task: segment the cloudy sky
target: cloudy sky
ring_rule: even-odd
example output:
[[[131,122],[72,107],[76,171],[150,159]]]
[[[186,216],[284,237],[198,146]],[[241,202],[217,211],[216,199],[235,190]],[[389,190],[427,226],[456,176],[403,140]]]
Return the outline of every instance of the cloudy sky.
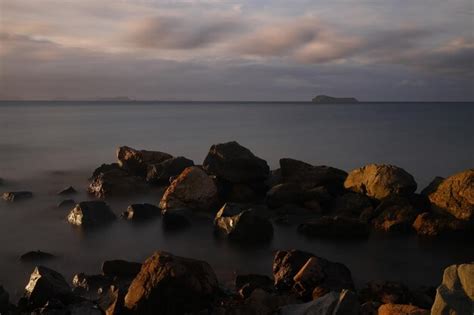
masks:
[[[306,100],[317,94],[357,97],[362,100],[474,100],[474,0],[248,0],[244,1],[224,0],[0,0],[0,99],[73,99],[120,96],[138,99],[185,100]]]

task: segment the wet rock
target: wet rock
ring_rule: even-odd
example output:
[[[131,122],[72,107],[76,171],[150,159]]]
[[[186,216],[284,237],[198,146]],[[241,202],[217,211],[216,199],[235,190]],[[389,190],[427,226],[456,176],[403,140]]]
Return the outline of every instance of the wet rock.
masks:
[[[192,210],[185,208],[180,209],[164,210],[162,212],[162,222],[164,229],[169,231],[174,230],[179,230],[191,226],[192,224],[191,215],[192,217]]]
[[[470,264],[452,265],[444,269],[443,279],[441,285],[437,288],[435,300],[431,310],[431,315],[438,315],[451,314],[455,315],[468,314],[472,313],[474,306],[474,263],[468,263]]]
[[[345,188],[355,192],[367,195],[369,197],[380,200],[389,196],[395,195],[400,196],[408,196],[415,192],[417,185],[413,177],[403,169],[393,165],[373,164],[368,165],[351,171],[344,183]]]
[[[359,218],[362,213],[366,212],[373,211],[374,208],[372,203],[369,198],[362,194],[352,192],[348,192],[335,198],[331,206],[331,213],[342,216],[347,216],[352,217]]]
[[[122,168],[135,175],[142,176],[146,176],[148,167],[153,164],[158,164],[166,160],[173,158],[173,156],[167,153],[157,151],[137,150],[126,146],[118,147],[117,153],[118,165]]]
[[[359,303],[356,295],[351,291],[347,290],[343,290],[340,292],[331,292],[319,298],[307,303],[301,304],[293,304],[282,307],[279,314],[284,315],[359,315]]]
[[[189,167],[184,170],[170,185],[165,192],[161,200],[160,205],[161,209],[168,209],[187,208],[195,210],[212,211],[215,209],[218,202],[218,194],[217,187],[213,180],[199,167]]]
[[[302,204],[304,201],[304,192],[298,184],[292,183],[282,183],[284,184],[279,184],[272,187],[267,193],[266,198],[266,202],[269,208],[277,208],[287,204]]]
[[[326,216],[314,219],[313,219],[298,226],[298,232],[308,237],[323,238],[364,238],[368,237],[370,230],[368,224],[365,223],[357,219],[338,216],[335,217]]]
[[[187,167],[194,166],[194,162],[191,160],[184,157],[174,157],[157,164],[152,164],[148,166],[146,179],[148,183],[167,185],[171,177],[177,176],[183,172]]]
[[[439,186],[445,179],[445,178],[437,176],[429,183],[427,187],[426,187],[421,191],[421,195],[426,196],[427,196],[436,191]]]
[[[218,290],[218,285],[217,278],[209,264],[205,262],[188,258],[179,257],[162,251],[158,251],[145,261],[140,272],[135,278],[131,284],[125,297],[125,301],[124,305],[125,309],[136,314],[179,314],[196,312],[210,306]]]
[[[246,274],[244,275],[237,275],[235,279],[235,286],[236,290],[243,299],[248,298],[252,293],[256,289],[261,289],[265,290],[269,292],[273,291],[273,280],[267,276],[263,275],[253,274]]]
[[[297,250],[288,250],[286,251],[279,251],[275,254],[273,262],[273,273],[275,281],[275,287],[279,290],[287,290],[292,289],[303,298],[311,298],[314,289],[318,287],[331,291],[339,291],[343,289],[348,289],[353,290],[354,286],[349,269],[343,264],[329,261],[323,258],[314,255],[310,253]]]
[[[135,277],[139,272],[143,264],[136,262],[131,262],[123,260],[109,260],[103,262],[102,267],[102,272],[105,276],[122,278]]]
[[[146,204],[133,204],[129,206],[125,212],[123,212],[121,216],[125,219],[130,220],[144,220],[152,218],[160,215],[161,213],[161,209],[151,204],[144,203]]]
[[[399,197],[390,197],[383,200],[375,210],[375,212],[380,214],[372,221],[375,228],[380,231],[387,232],[402,232],[411,230],[412,225],[418,214],[418,212],[407,199]]]
[[[414,228],[418,235],[423,236],[429,237],[433,237],[449,235],[461,235],[469,233],[469,228],[471,225],[467,222],[463,220],[458,220],[451,216],[447,215],[443,215],[431,212],[425,212],[420,214],[419,214],[413,223],[412,227]]]
[[[280,165],[282,182],[290,183],[297,183],[302,187],[307,189],[319,186],[324,186],[331,192],[338,192],[342,190],[344,181],[347,177],[347,173],[339,169],[327,166],[314,166],[304,162],[288,158],[280,159]]]
[[[68,195],[77,193],[77,192],[72,186],[68,186],[70,187],[67,187],[58,192],[58,195]]]
[[[57,208],[69,208],[73,207],[76,203],[75,200],[71,199],[66,199],[61,201],[57,204]]]
[[[31,262],[43,260],[48,260],[53,259],[56,257],[54,255],[49,253],[38,250],[36,251],[30,251],[20,256],[20,261],[25,262]]]
[[[9,296],[8,292],[4,290],[3,286],[0,285],[0,314],[6,314],[8,311],[10,307]]]
[[[69,223],[80,226],[86,227],[102,225],[106,224],[116,219],[115,215],[106,203],[101,201],[85,201],[79,203],[72,209],[67,218]]]
[[[384,304],[379,307],[378,311],[378,315],[430,315],[430,311],[425,309],[422,309],[416,306],[411,305],[395,304]]]
[[[104,311],[106,315],[112,315],[123,314],[124,312],[123,308],[124,300],[127,290],[123,288],[112,285],[103,293],[97,302],[100,308]]]
[[[113,283],[112,279],[106,276],[102,275],[87,275],[83,273],[75,274],[72,281],[73,288],[74,286],[73,293],[77,294],[86,298],[95,300],[99,298],[101,293],[109,287]]]
[[[121,169],[118,163],[114,163],[110,164],[103,164],[94,170],[92,175],[91,178],[88,179],[91,180],[103,173],[106,173],[110,171],[117,170],[121,170]]]
[[[427,195],[432,205],[432,210],[441,212],[448,213],[461,220],[465,220],[469,221],[474,219],[474,168],[449,177],[440,183],[435,190]]]
[[[15,192],[7,192],[3,193],[2,198],[6,201],[11,202],[20,201],[32,198],[33,197],[33,193],[29,191],[17,191]]]
[[[25,308],[32,309],[44,306],[48,300],[55,299],[59,300],[63,302],[71,300],[71,290],[63,276],[59,273],[53,270],[43,266],[37,266],[31,275],[29,282],[25,288],[24,297]]]
[[[88,193],[95,195],[98,198],[104,198],[114,196],[125,196],[135,194],[145,193],[148,189],[148,185],[146,183],[141,177],[130,175],[124,171],[119,169],[115,169],[104,173],[101,173],[97,176],[93,178],[88,188]]]
[[[235,241],[250,242],[262,242],[270,240],[273,236],[273,226],[269,220],[259,215],[252,209],[243,210],[240,206],[233,204],[226,203],[218,212],[215,218],[214,223],[217,232]]]
[[[234,141],[225,143],[212,145],[204,161],[203,166],[206,171],[207,172],[227,181],[233,183],[248,183],[264,181],[269,177],[269,168],[265,160],[257,157],[249,150],[238,143]]]

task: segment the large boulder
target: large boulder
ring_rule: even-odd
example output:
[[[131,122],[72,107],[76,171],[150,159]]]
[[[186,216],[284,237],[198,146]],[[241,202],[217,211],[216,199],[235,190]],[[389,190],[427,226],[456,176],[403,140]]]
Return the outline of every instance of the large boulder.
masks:
[[[473,225],[463,220],[457,219],[449,215],[444,215],[436,213],[430,212],[425,212],[418,215],[413,223],[412,227],[414,228],[418,235],[422,236],[431,237],[441,236],[448,235],[462,235],[469,232],[469,228]]]
[[[269,176],[269,168],[266,161],[255,156],[251,151],[234,141],[225,143],[212,145],[204,161],[203,166],[207,172],[227,181],[233,183],[247,183],[263,181]]]
[[[94,170],[92,175],[89,179],[89,180],[93,180],[94,178],[98,176],[102,173],[105,173],[114,170],[119,170],[121,169],[118,163],[113,163],[109,164],[102,164],[97,168]]]
[[[378,311],[378,315],[430,315],[430,311],[429,310],[423,309],[413,305],[399,304],[384,304],[379,307]]]
[[[344,182],[344,187],[355,192],[364,194],[372,198],[380,200],[389,196],[395,195],[404,196],[408,196],[415,192],[417,185],[412,175],[411,175],[403,169],[393,165],[375,164],[371,164],[351,171]]]
[[[67,218],[69,223],[80,226],[87,227],[96,226],[106,224],[116,219],[115,215],[106,203],[102,201],[84,201],[76,205],[70,212]]]
[[[231,240],[246,242],[261,242],[270,240],[273,236],[273,227],[271,222],[267,219],[257,214],[255,210],[249,209],[243,210],[240,206],[226,203],[217,213],[214,221],[215,227],[217,232],[226,236]]]
[[[368,237],[370,230],[368,224],[357,219],[341,216],[329,217],[331,216],[325,216],[313,219],[298,226],[298,232],[308,237],[321,238],[363,238]]]
[[[93,178],[88,188],[88,192],[99,198],[103,198],[113,196],[119,197],[133,194],[137,194],[146,192],[148,187],[145,181],[140,177],[128,174],[126,171],[119,169],[113,169],[104,173],[100,173],[95,177]]]
[[[411,230],[412,225],[418,214],[418,212],[406,198],[394,196],[384,199],[375,210],[377,217],[372,222],[375,228],[380,231],[387,232],[402,232]]]
[[[330,208],[332,213],[336,215],[352,217],[359,218],[362,213],[372,211],[374,207],[370,199],[366,196],[362,194],[352,192],[348,192],[344,194],[336,197],[332,202]]]
[[[213,180],[199,167],[188,167],[174,180],[164,193],[159,206],[164,209],[188,208],[198,210],[210,211],[214,210],[218,202],[218,192],[217,187]]]
[[[288,158],[280,158],[281,181],[289,183],[290,182],[299,184],[302,188],[312,188],[318,186],[323,186],[327,188],[332,192],[339,192],[343,187],[344,180],[346,179],[347,175],[345,171],[335,168],[327,166],[314,166],[304,162]]]
[[[354,290],[354,285],[352,279],[350,270],[344,265],[340,263],[330,261],[307,252],[296,250],[279,251],[275,254],[273,262],[273,272],[275,283],[275,287],[280,290],[287,290],[291,289],[302,297],[307,298],[314,296],[313,291],[327,292],[332,291],[339,291],[343,289],[347,289]]]
[[[135,204],[129,205],[126,211],[122,213],[122,217],[125,219],[130,220],[144,220],[148,219],[153,218],[160,215],[161,213],[161,209],[151,204],[145,203],[143,204]]]
[[[161,163],[162,162],[173,157],[173,156],[167,153],[157,151],[137,150],[126,146],[118,147],[117,153],[117,157],[119,166],[124,169],[133,174],[140,176],[146,176],[147,170],[149,165]]]
[[[266,202],[269,208],[277,208],[289,204],[302,204],[304,200],[304,193],[302,189],[298,184],[294,183],[284,183],[273,186],[267,193],[266,196]]]
[[[474,309],[474,263],[468,263],[470,264],[452,265],[448,267],[444,270],[442,284],[437,289],[434,303],[431,309],[431,314],[436,315],[453,314],[451,315],[471,314]]]
[[[470,169],[449,177],[440,183],[432,192],[427,195],[432,205],[433,210],[449,213],[458,219],[465,220],[474,220],[474,169]]]
[[[135,314],[180,314],[197,312],[209,306],[215,297],[218,290],[218,285],[217,278],[209,264],[205,262],[188,258],[179,257],[162,251],[158,251],[145,261],[140,272],[132,282],[125,297],[124,307]]]
[[[194,166],[194,162],[191,160],[184,157],[175,157],[166,160],[160,163],[152,164],[148,166],[146,179],[148,183],[166,185],[170,183],[170,178],[178,175],[182,173],[187,167]]]
[[[12,202],[24,200],[29,199],[33,197],[33,193],[29,191],[15,191],[13,192],[7,192],[3,193],[2,197],[5,201]]]

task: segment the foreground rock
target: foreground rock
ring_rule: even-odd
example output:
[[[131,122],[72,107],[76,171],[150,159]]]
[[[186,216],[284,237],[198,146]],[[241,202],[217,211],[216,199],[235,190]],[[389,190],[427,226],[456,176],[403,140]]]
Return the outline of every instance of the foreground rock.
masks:
[[[148,219],[153,218],[160,215],[161,213],[161,209],[151,204],[144,203],[146,204],[133,204],[129,206],[128,207],[126,211],[122,213],[122,217],[125,219],[130,220],[144,220]]]
[[[7,192],[3,193],[2,197],[5,201],[12,202],[24,200],[29,199],[33,197],[33,193],[29,191],[17,191],[15,192]]]
[[[140,272],[135,278],[131,284],[125,297],[124,307],[131,312],[144,315],[151,314],[180,314],[196,312],[210,306],[218,290],[218,284],[216,276],[208,263],[197,260],[175,256],[165,252],[158,251],[145,261]]]
[[[212,145],[203,163],[204,169],[210,174],[216,175],[217,177],[232,183],[245,183],[263,181],[269,176],[269,168],[265,160],[257,157],[249,150],[238,143],[234,141],[220,144]]]
[[[72,209],[67,218],[69,223],[80,226],[87,227],[97,226],[106,224],[116,219],[115,215],[106,203],[101,201],[85,201],[79,203]]]
[[[158,164],[164,161],[172,158],[172,155],[162,152],[157,151],[137,150],[126,146],[118,147],[117,153],[118,165],[132,174],[144,177],[146,176],[148,167],[153,164]]]
[[[217,232],[227,237],[231,240],[245,242],[262,242],[269,241],[273,236],[273,227],[271,222],[267,219],[262,217],[255,212],[255,210],[249,209],[243,210],[240,206],[233,204],[225,204],[218,212],[215,218],[214,223]]]
[[[243,299],[248,298],[252,294],[254,290],[258,289],[262,289],[268,292],[273,292],[273,280],[267,276],[254,274],[247,274],[245,275],[237,275],[235,279],[235,289]]]
[[[127,195],[145,193],[149,187],[141,177],[130,175],[125,171],[118,169],[113,169],[111,170],[100,174],[93,178],[88,188],[88,192],[94,195],[98,198],[104,198],[114,196],[125,196]]]
[[[6,292],[3,287],[3,286],[0,285],[0,314],[7,313],[10,307],[9,296],[8,292]]]
[[[160,205],[161,209],[168,209],[187,208],[197,210],[211,211],[215,209],[218,202],[218,192],[217,187],[213,180],[201,169],[197,167],[189,167],[184,170],[170,185],[165,192],[161,200]]]
[[[171,177],[177,176],[180,174],[188,167],[194,166],[194,162],[191,160],[184,157],[174,157],[157,164],[152,164],[148,166],[146,179],[148,183],[155,184],[160,184],[165,185],[169,184]]]
[[[344,183],[345,188],[355,192],[364,194],[372,198],[380,200],[389,196],[397,195],[398,196],[408,196],[415,192],[417,185],[413,177],[403,169],[392,165],[375,164],[371,164],[351,171]]]
[[[285,306],[281,308],[280,315],[359,315],[359,303],[357,299],[357,295],[351,291],[345,289],[340,292],[330,292],[310,302],[302,304],[294,304]]]
[[[451,265],[444,270],[442,284],[437,288],[435,300],[431,310],[431,315],[439,315],[450,314],[454,315],[471,314],[474,308],[474,263],[468,263],[470,264],[455,265]]]
[[[470,229],[472,229],[472,224],[463,220],[459,220],[449,215],[443,215],[431,212],[425,212],[418,215],[412,225],[418,235],[423,236],[429,237],[433,237],[449,235],[463,235],[469,233]]]
[[[333,217],[325,216],[319,218],[313,219],[298,226],[298,232],[308,237],[321,238],[363,238],[368,237],[370,230],[368,224],[357,219],[339,216]]]
[[[438,184],[436,188],[432,192],[427,195],[432,205],[433,210],[448,213],[461,220],[474,220],[474,168],[449,177]]]
[[[430,311],[425,309],[422,309],[418,307],[413,305],[393,304],[384,304],[379,307],[378,311],[378,315],[430,315]]]
[[[43,260],[48,260],[53,259],[56,257],[54,255],[49,253],[38,250],[39,251],[31,251],[21,255],[19,259],[23,262],[31,262]]]

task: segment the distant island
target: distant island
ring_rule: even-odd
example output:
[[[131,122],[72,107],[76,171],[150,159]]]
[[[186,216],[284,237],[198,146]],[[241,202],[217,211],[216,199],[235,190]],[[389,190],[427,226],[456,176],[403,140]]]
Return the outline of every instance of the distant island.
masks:
[[[324,104],[341,104],[352,103],[356,103],[360,102],[355,98],[351,97],[346,97],[342,98],[338,97],[333,97],[325,95],[319,95],[315,97],[312,100],[313,103]]]

